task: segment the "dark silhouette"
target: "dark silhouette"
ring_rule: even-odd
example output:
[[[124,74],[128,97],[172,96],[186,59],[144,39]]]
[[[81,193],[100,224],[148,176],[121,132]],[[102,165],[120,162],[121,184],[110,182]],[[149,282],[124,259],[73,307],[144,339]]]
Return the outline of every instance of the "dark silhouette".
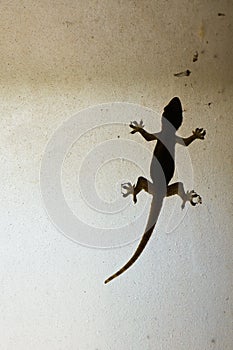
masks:
[[[129,261],[118,271],[104,282],[107,283],[127,270],[138,258],[144,249],[153,232],[156,223],[165,197],[177,194],[183,199],[182,209],[188,200],[193,206],[201,202],[201,198],[194,190],[185,192],[183,183],[178,182],[168,185],[174,174],[175,168],[175,144],[178,143],[187,146],[196,139],[204,139],[206,132],[205,130],[197,128],[189,138],[182,138],[176,135],[176,132],[181,125],[183,120],[181,103],[179,97],[174,97],[164,109],[162,116],[162,128],[160,132],[155,134],[151,134],[144,130],[142,119],[139,124],[135,121],[130,123],[132,130],[130,134],[139,133],[144,137],[146,141],[157,141],[154,151],[151,163],[150,171],[152,182],[143,177],[139,177],[136,184],[132,186],[130,182],[122,185],[122,189],[127,191],[123,193],[124,198],[132,193],[134,203],[137,203],[137,195],[141,190],[145,190],[152,195],[152,200],[151,207],[145,231],[139,244],[135,252]]]

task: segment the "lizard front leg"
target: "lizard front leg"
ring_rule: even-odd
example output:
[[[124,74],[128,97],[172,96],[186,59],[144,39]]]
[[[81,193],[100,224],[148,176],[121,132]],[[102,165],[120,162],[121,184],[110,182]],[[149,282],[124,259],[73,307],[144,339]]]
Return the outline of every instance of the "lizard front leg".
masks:
[[[139,123],[136,121],[131,122],[129,126],[133,129],[133,130],[129,133],[134,134],[138,132],[141,134],[146,141],[150,141],[157,140],[157,138],[155,134],[148,133],[144,128],[143,122],[142,119]]]
[[[182,145],[187,146],[189,146],[193,141],[197,139],[204,140],[206,134],[206,130],[205,130],[202,128],[196,128],[192,133],[192,135],[186,138],[182,138],[178,136],[177,137],[177,142]]]

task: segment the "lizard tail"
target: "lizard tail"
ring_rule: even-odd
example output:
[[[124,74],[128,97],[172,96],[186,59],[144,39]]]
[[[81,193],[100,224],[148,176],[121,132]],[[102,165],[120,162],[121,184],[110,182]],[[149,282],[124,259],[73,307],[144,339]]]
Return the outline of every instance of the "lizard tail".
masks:
[[[137,248],[137,249],[129,261],[119,270],[114,274],[104,281],[105,284],[109,282],[113,279],[117,277],[127,270],[129,267],[133,265],[133,264],[138,258],[144,249],[147,243],[153,232],[153,230],[155,226],[155,223],[150,229],[145,232]]]
[[[162,201],[157,201],[156,199],[156,206],[155,203],[155,199],[153,198],[152,202],[149,216],[146,230],[142,237],[140,242],[135,252],[128,262],[119,270],[114,274],[107,279],[106,279],[104,283],[106,284],[123,273],[124,272],[130,267],[131,267],[141,254],[143,251],[152,234],[162,206]]]

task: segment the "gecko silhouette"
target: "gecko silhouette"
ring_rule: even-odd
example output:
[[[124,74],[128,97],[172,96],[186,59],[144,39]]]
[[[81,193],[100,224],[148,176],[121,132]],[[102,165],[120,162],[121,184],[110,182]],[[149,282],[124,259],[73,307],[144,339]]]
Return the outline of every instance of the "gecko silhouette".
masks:
[[[170,185],[169,184],[174,174],[175,168],[175,147],[176,143],[186,146],[192,143],[195,139],[199,139],[203,140],[207,132],[201,128],[196,128],[192,135],[186,138],[182,138],[176,135],[176,132],[181,125],[183,120],[181,103],[179,97],[174,97],[164,109],[162,116],[162,127],[159,133],[152,134],[147,132],[144,128],[142,120],[138,123],[135,120],[128,125],[133,129],[130,134],[140,133],[146,141],[157,141],[151,162],[150,171],[152,182],[143,177],[138,178],[136,185],[132,185],[130,182],[122,184],[123,196],[126,197],[132,193],[134,203],[137,203],[137,195],[142,189],[152,195],[152,199],[150,211],[145,231],[137,248],[133,255],[123,267],[107,279],[105,280],[105,284],[109,282],[130,268],[142,253],[146,245],[152,234],[161,210],[164,198],[177,194],[183,199],[182,208],[188,200],[192,206],[202,202],[201,197],[193,190],[185,192],[184,187],[182,182],[177,182]]]

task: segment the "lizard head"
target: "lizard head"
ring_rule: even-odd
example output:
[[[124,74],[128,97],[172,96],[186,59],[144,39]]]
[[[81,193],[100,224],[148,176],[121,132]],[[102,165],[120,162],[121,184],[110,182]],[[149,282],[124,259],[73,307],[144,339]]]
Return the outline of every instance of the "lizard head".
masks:
[[[162,115],[165,118],[173,125],[176,130],[181,126],[183,118],[182,115],[182,107],[180,99],[178,97],[174,97],[168,104],[168,105],[164,107],[164,111]]]

